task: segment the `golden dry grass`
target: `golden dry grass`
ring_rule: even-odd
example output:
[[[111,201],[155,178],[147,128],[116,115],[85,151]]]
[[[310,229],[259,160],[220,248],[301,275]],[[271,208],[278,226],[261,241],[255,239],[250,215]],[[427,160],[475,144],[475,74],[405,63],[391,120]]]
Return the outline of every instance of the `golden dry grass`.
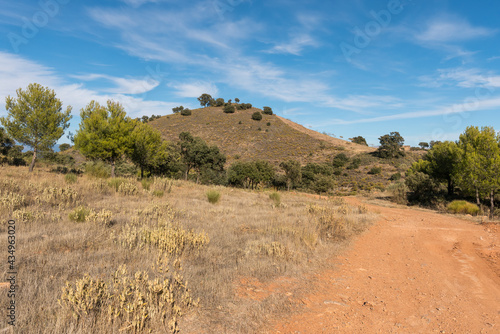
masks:
[[[350,207],[340,199],[316,199],[297,194],[281,193],[279,206],[270,196],[271,191],[247,191],[222,187],[210,188],[187,182],[157,178],[145,189],[136,179],[124,179],[119,183],[79,176],[75,183],[68,184],[63,174],[55,174],[39,169],[29,175],[27,168],[0,167],[0,239],[7,240],[7,219],[15,219],[17,226],[17,257],[19,286],[16,301],[18,306],[17,331],[21,333],[132,333],[150,330],[154,333],[176,332],[253,333],[262,330],[271,317],[289,313],[292,302],[287,294],[273,293],[261,300],[243,298],[236,293],[241,278],[269,282],[285,276],[301,280],[306,274],[328,265],[328,260],[346,245],[351,237],[366,228],[374,217],[362,207]],[[208,202],[206,192],[213,189],[222,194],[216,206]],[[154,299],[154,291],[171,291],[176,291],[164,299]],[[122,304],[114,296],[121,294],[128,296]],[[6,317],[1,317],[0,327],[5,328]],[[161,257],[164,265],[152,267]],[[155,195],[155,191],[164,191],[163,197]],[[7,268],[3,266],[2,277],[6,277]],[[117,272],[123,284],[116,282]],[[87,295],[81,290],[88,285]],[[160,306],[170,302],[171,307]]]

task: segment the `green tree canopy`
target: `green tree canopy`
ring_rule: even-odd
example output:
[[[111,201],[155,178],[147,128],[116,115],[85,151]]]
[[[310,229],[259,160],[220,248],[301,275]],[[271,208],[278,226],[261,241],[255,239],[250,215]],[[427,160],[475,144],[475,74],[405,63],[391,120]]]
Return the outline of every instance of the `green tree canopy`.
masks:
[[[5,128],[7,134],[15,140],[32,148],[33,148],[33,156],[29,169],[30,173],[34,167],[38,151],[51,149],[64,133],[64,130],[69,127],[70,114],[72,109],[70,105],[62,112],[62,102],[56,96],[55,91],[35,83],[29,85],[25,91],[20,88],[16,91],[17,95],[17,99],[7,96],[6,100],[6,109],[8,113],[7,117],[0,118],[0,121]]]
[[[142,179],[144,175],[144,170],[151,172],[161,164],[160,157],[163,159],[167,158],[162,155],[161,149],[166,149],[162,146],[163,142],[159,131],[144,123],[137,123],[134,129],[131,133],[131,140],[132,146],[129,155],[130,159],[140,168]]]
[[[215,106],[219,107],[224,106],[225,102],[223,98],[217,98],[215,101]]]
[[[397,132],[392,132],[383,136],[379,137],[380,145],[379,150],[378,148],[378,153],[381,158],[396,158],[405,155],[402,149],[404,142],[404,138]]]
[[[425,149],[429,148],[430,144],[429,146],[429,143],[425,142],[419,142],[419,143],[418,145],[422,148],[420,149]]]
[[[256,160],[258,161],[246,162],[242,162],[238,161],[232,164],[228,171],[228,183],[235,186],[248,187],[253,188],[260,183],[267,185],[271,184],[275,176],[275,172],[274,169],[270,163],[266,161]]]
[[[211,95],[205,93],[198,97],[198,101],[199,101],[201,106],[204,107],[212,106],[215,105],[215,101],[212,97]]]
[[[202,138],[194,137],[188,132],[183,132],[179,135],[182,161],[185,166],[185,179],[187,180],[190,170],[195,170],[197,177],[197,182],[198,184],[200,175],[204,169],[222,172],[224,169],[224,165],[226,161],[226,157],[219,150],[218,146],[208,146]]]
[[[115,177],[115,163],[122,158],[124,154],[129,153],[132,147],[131,133],[136,123],[126,116],[126,112],[120,103],[108,100],[106,106],[101,106],[97,101],[91,101],[86,107],[81,110],[81,122],[78,130],[74,138],[75,148],[79,150],[85,157],[94,160],[105,160],[110,162],[112,167],[111,176]]]
[[[11,139],[7,134],[3,128],[0,128],[0,154],[4,156],[7,156],[10,150],[15,144],[14,140]]]
[[[300,162],[292,160],[289,160],[284,162],[280,163],[280,167],[284,170],[286,176],[287,182],[287,189],[288,191],[292,188],[297,186],[301,181],[302,177],[302,172]]]
[[[273,111],[272,108],[268,107],[269,106],[264,106],[263,109],[263,114],[272,115],[273,115]]]
[[[466,130],[460,137],[458,145],[461,155],[461,163],[459,167],[459,183],[466,189],[474,189],[476,194],[476,198],[479,203],[480,194],[485,194],[490,201],[490,218],[493,218],[494,210],[494,200],[495,194],[500,188],[500,138],[492,127],[483,127],[480,131],[478,127],[470,126]]]
[[[456,143],[449,141],[445,141],[434,145],[433,148],[428,151],[424,159],[429,162],[428,168],[429,168],[428,172],[435,180],[447,182],[447,190],[449,196],[453,195],[454,186],[454,182],[456,178],[457,170],[460,160],[459,148]]]
[[[223,112],[226,113],[234,113],[235,111],[235,106],[233,105],[227,105],[223,108]]]
[[[184,109],[184,108],[182,105],[177,107],[172,108],[172,110],[174,114],[182,112]]]
[[[261,113],[257,111],[258,112],[255,112],[253,113],[251,118],[254,120],[258,121],[262,120],[262,115]]]
[[[355,136],[357,137],[350,138],[351,142],[362,145],[368,146],[368,145],[365,138],[361,136]]]

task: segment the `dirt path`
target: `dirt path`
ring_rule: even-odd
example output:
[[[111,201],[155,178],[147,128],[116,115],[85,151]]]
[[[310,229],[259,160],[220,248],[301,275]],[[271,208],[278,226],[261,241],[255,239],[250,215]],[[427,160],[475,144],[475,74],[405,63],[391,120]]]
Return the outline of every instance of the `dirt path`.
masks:
[[[372,210],[380,213],[381,219],[364,234],[358,238],[352,248],[336,260],[337,266],[335,270],[319,273],[316,287],[311,289],[311,294],[304,299],[305,312],[294,316],[276,325],[274,333],[500,333],[500,225],[481,225],[454,217],[423,211],[404,208],[390,208],[373,205],[366,205]],[[353,203],[360,201],[352,198]]]

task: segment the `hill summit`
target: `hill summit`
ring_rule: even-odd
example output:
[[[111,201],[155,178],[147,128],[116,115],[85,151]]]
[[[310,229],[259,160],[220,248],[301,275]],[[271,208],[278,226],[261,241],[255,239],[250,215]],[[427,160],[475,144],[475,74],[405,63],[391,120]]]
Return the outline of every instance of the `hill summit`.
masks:
[[[192,114],[188,116],[177,114],[164,116],[149,123],[153,127],[158,129],[162,134],[164,138],[170,141],[177,141],[180,133],[186,131],[205,140],[209,145],[217,145],[227,157],[229,164],[237,159],[245,161],[259,159],[268,161],[276,165],[285,160],[292,159],[299,161],[303,164],[311,162],[323,162],[329,157],[342,151],[348,155],[375,151],[372,148],[332,137],[306,128],[296,123],[276,115],[262,114],[262,119],[258,121],[252,119],[253,113],[263,111],[257,108],[252,108],[245,110],[238,110],[234,113],[223,113],[223,107],[206,107],[192,110]]]

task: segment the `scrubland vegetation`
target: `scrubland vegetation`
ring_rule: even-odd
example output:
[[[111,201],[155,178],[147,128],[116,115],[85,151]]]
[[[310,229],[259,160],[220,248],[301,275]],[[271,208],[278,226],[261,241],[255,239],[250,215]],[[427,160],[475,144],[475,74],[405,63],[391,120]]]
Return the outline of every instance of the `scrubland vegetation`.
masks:
[[[351,237],[366,228],[374,217],[363,207],[351,207],[341,199],[321,200],[287,193],[242,190],[222,187],[210,188],[181,180],[151,178],[148,186],[135,178],[98,178],[89,173],[81,174],[68,183],[65,175],[40,168],[29,174],[27,167],[0,167],[0,216],[14,218],[17,224],[19,279],[18,302],[21,310],[16,328],[23,333],[118,333],[195,331],[252,333],[264,328],[268,320],[290,311],[295,297],[277,293],[259,301],[238,296],[237,290],[240,279],[250,279],[266,282],[283,276],[301,280],[308,273],[325,265],[327,259],[343,248]],[[5,218],[0,229],[2,238],[6,237]],[[165,191],[162,197],[154,196],[157,190]],[[219,198],[215,206],[207,198]]]

